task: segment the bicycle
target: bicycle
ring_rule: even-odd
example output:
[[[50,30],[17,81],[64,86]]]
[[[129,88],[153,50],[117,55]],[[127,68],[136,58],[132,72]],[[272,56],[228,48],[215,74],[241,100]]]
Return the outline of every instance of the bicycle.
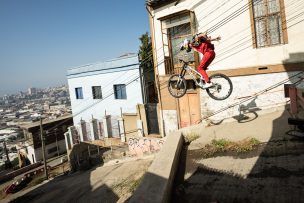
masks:
[[[204,84],[204,79],[201,74],[194,69],[189,66],[189,63],[194,61],[191,61],[188,62],[182,59],[178,60],[183,63],[183,65],[180,74],[174,74],[169,78],[168,83],[168,88],[169,92],[172,96],[176,98],[180,98],[186,94],[187,88],[187,84],[185,78],[186,73],[188,73],[191,77],[197,87],[199,87],[203,89],[199,84],[199,83],[195,77],[195,76],[199,76],[199,78]],[[233,89],[233,86],[231,81],[229,77],[225,75],[220,73],[217,73],[210,76],[210,81],[214,84],[210,87],[205,89],[207,93],[212,99],[217,100],[224,100],[228,98],[231,94]],[[220,92],[224,94],[221,96]]]

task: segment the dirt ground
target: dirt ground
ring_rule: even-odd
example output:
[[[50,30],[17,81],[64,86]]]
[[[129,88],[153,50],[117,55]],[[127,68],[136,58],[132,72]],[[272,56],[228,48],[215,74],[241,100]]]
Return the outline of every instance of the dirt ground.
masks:
[[[184,146],[180,166],[173,191],[172,202],[260,202],[303,202],[304,174],[304,138],[287,135],[286,133],[290,128],[287,123],[287,119],[290,115],[286,112],[269,114],[264,116],[260,116],[249,124],[242,124],[236,123],[213,127],[209,130],[211,134],[230,131],[234,133],[232,137],[242,137],[242,134],[254,135],[259,139],[269,140],[261,143],[257,148],[250,152],[242,153],[229,152],[214,154],[212,157],[204,158],[202,151],[199,147],[199,140],[192,143],[188,146]],[[204,137],[208,131],[201,135],[202,143],[206,143]],[[268,135],[262,135],[264,132],[271,133]]]
[[[33,203],[58,202],[62,203],[67,202],[125,202],[131,195],[134,190],[140,182],[143,175],[150,165],[153,159],[153,156],[140,159],[123,161],[113,161],[108,163],[101,167],[98,167],[88,171],[79,172],[69,175],[56,177],[48,182],[39,186],[31,191],[23,191],[24,195],[17,198],[15,196],[11,196],[3,201],[6,202],[17,202],[24,203],[29,202]]]

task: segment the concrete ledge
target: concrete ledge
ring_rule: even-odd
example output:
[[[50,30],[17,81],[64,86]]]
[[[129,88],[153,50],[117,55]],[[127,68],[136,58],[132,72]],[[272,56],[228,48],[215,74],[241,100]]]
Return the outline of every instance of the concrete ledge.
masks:
[[[143,180],[133,195],[129,202],[134,203],[144,202],[147,203],[165,203],[170,201],[171,191],[174,179],[177,169],[179,161],[179,158],[184,140],[181,132],[174,132],[168,136],[161,151],[159,152],[144,176]]]

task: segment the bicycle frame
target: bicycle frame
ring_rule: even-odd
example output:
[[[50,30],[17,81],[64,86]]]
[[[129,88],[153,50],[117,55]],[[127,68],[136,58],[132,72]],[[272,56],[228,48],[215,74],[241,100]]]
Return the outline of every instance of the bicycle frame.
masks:
[[[187,82],[185,78],[187,72],[190,76],[189,80],[193,80],[195,85],[206,91],[209,96],[213,99],[218,100],[223,100],[227,98],[231,95],[233,88],[231,80],[225,75],[220,73],[213,74],[209,79],[213,81],[209,87],[204,88],[204,85],[200,83],[205,81],[202,75],[196,70],[188,65],[189,63],[182,60],[179,61],[183,62],[182,68],[179,74],[175,74],[171,75],[168,81],[168,90],[171,95],[176,98],[180,98],[185,95],[188,87]],[[224,85],[224,88],[221,87]],[[201,81],[197,80],[200,79]]]
[[[184,62],[183,68],[182,69],[180,73],[180,77],[184,78],[185,74],[188,73],[191,77],[193,81],[194,81],[196,85],[199,85],[199,83],[198,83],[196,78],[194,77],[197,75],[199,76],[201,80],[205,80],[204,79],[200,73],[193,68],[191,68],[188,64]]]

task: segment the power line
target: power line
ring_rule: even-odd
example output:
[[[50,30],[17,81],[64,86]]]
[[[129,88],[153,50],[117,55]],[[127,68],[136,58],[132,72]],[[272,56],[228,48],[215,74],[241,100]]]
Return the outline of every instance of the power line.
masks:
[[[229,109],[239,105],[246,102],[247,101],[251,100],[251,99],[260,95],[264,93],[268,92],[268,91],[280,86],[280,85],[284,84],[292,79],[292,78],[297,77],[304,74],[304,72],[302,71],[282,81],[271,86],[256,93],[247,98],[240,101],[227,106],[214,112],[209,115],[206,116],[202,118],[198,121],[195,123],[201,123],[202,121],[207,119],[215,115],[225,111]],[[295,83],[299,82],[303,80],[303,78],[301,78],[296,82]]]
[[[232,20],[246,11],[249,7],[249,5],[244,5],[246,6],[243,6],[239,9],[235,11],[227,17],[222,20],[207,30],[211,33],[218,29]],[[100,101],[96,102],[73,115],[74,116],[78,115],[83,112],[95,105],[112,95],[114,94],[114,92],[108,95]],[[149,52],[151,52],[146,59],[143,59],[143,64],[147,62],[149,62],[149,57],[151,57],[153,52],[154,51],[158,52],[159,51],[163,48],[161,47],[162,48],[152,50]],[[158,66],[164,62],[164,59],[160,61],[159,60],[160,57],[163,58],[163,55],[159,56],[157,56],[157,63],[156,65]],[[144,74],[143,72],[142,75],[130,81],[127,85],[131,84],[133,82]],[[226,10],[226,12],[231,9],[233,8],[231,7],[230,9]],[[222,6],[226,3],[224,3],[220,6]],[[226,2],[228,2],[227,0]]]

